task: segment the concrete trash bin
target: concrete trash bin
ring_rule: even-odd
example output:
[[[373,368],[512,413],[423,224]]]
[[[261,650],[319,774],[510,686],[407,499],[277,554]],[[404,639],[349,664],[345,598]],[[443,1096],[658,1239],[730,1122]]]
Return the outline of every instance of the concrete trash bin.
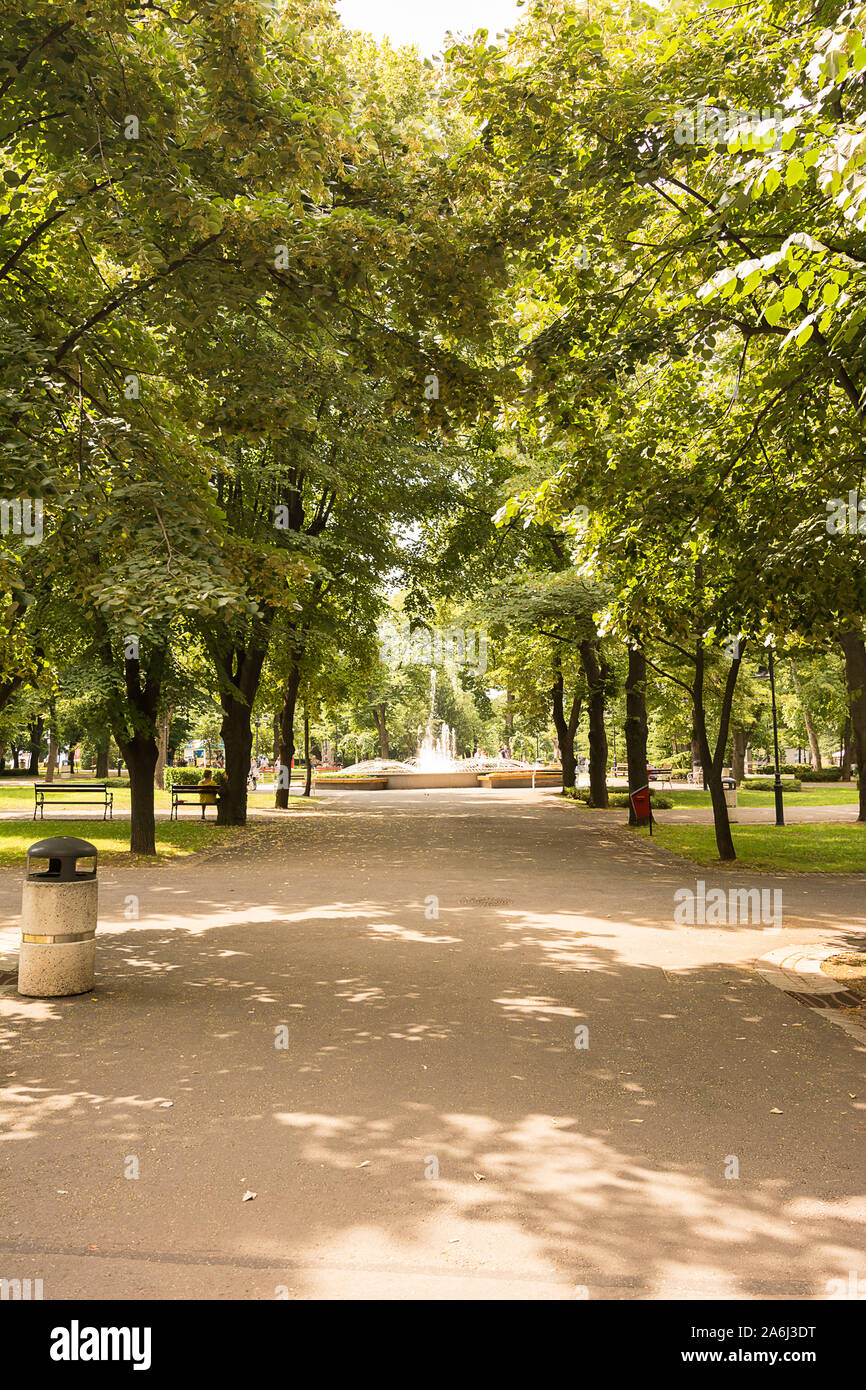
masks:
[[[71,837],[55,837],[38,842],[29,848],[22,900],[22,938],[19,957],[18,993],[32,997],[52,997],[73,995],[90,991],[94,986],[97,917],[98,909],[97,850],[93,844]],[[92,859],[92,868],[78,868],[78,859]],[[49,867],[37,868],[46,859]]]

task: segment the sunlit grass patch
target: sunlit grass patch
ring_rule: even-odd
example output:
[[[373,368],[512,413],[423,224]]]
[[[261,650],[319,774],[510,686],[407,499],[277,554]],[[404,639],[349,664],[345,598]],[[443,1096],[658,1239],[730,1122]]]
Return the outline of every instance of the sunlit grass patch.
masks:
[[[0,821],[0,866],[24,867],[27,849],[39,840],[56,836],[76,837],[96,845],[100,861],[133,863],[140,857],[129,854],[130,821],[75,820],[71,819],[53,820],[46,818],[44,822]],[[234,832],[233,827],[217,827],[212,820],[204,823],[191,819],[187,821],[156,821],[156,860],[148,857],[145,862],[169,861],[195,852],[216,843],[228,843]]]
[[[737,859],[731,867],[745,866],[768,871],[866,873],[866,825],[856,822],[839,824],[823,823],[790,825],[785,827],[770,825],[735,825],[731,827]],[[669,825],[656,823],[653,832],[654,843],[696,863],[725,867],[719,859],[713,825]],[[648,831],[641,828],[633,833],[648,836]]]

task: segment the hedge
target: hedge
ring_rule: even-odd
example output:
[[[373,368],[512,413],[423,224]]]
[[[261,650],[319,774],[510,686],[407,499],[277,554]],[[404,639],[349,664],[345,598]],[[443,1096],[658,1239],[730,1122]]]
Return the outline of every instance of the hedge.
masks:
[[[225,781],[225,774],[223,770],[219,769],[192,767],[166,767],[164,771],[164,788],[169,791],[175,785],[196,785],[201,781],[206,772],[210,772],[218,785]]]
[[[793,773],[800,781],[811,782],[833,782],[841,780],[841,769],[837,766],[833,766],[817,769],[808,764],[780,764],[780,773]],[[757,770],[766,775],[774,774],[774,768],[772,764],[762,764]],[[857,773],[856,766],[851,768],[851,779],[856,781]]]
[[[628,807],[630,803],[628,794],[617,788],[608,788],[609,807]],[[670,798],[651,790],[651,806],[656,809],[673,809],[674,803]],[[569,788],[563,790],[563,795],[582,802],[588,805],[590,797],[590,788],[580,788],[575,791]]]
[[[775,789],[775,778],[759,778],[749,777],[740,784],[740,790],[770,791]],[[801,780],[794,778],[782,781],[782,787],[785,792],[799,792],[802,788]]]

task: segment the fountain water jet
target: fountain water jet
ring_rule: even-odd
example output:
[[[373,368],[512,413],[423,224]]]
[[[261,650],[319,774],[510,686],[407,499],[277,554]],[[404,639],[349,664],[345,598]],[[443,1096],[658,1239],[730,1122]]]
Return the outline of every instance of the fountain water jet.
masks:
[[[449,772],[459,770],[456,755],[456,734],[445,722],[437,739],[435,731],[436,668],[431,666],[431,682],[430,705],[427,723],[414,763],[418,771],[422,773]]]

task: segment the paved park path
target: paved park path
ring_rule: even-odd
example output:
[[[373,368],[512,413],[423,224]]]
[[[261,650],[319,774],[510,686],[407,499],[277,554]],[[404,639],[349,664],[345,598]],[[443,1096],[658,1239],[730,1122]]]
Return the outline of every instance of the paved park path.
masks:
[[[43,1278],[45,1298],[556,1298],[827,1297],[827,1280],[866,1276],[866,1044],[764,982],[753,961],[781,944],[862,942],[866,921],[865,878],[716,873],[689,867],[619,829],[613,817],[564,804],[548,793],[434,792],[330,795],[314,808],[251,824],[240,845],[155,869],[102,869],[98,986],[92,997],[25,1002],[8,977],[0,997],[0,1056],[8,1082],[0,1112],[0,1277]],[[783,888],[784,928],[674,926],[673,893],[699,876],[712,883]],[[20,875],[0,874],[0,924],[16,920]],[[575,1028],[588,1028],[588,1048],[575,1048]]]

